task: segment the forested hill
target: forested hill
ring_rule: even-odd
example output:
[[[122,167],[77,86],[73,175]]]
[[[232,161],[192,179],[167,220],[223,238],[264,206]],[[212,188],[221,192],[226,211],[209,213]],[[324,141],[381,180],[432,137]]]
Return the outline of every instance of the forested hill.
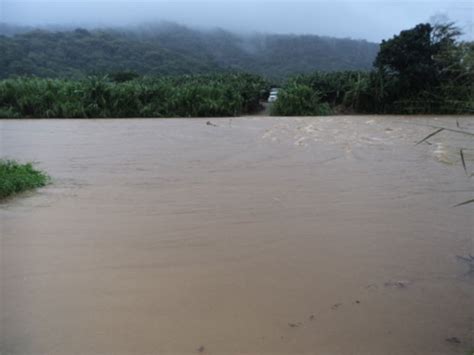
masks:
[[[310,35],[273,35],[267,34],[239,35],[222,30],[195,30],[179,25],[166,23],[152,26],[144,26],[131,29],[87,30],[83,29],[49,30],[27,30],[0,24],[0,79],[18,75],[34,75],[44,77],[78,77],[90,74],[104,74],[125,71],[132,71],[142,74],[191,74],[234,70],[251,72],[275,79],[284,78],[292,74],[309,72],[360,69],[370,69],[379,48],[377,44],[361,40],[340,39]]]

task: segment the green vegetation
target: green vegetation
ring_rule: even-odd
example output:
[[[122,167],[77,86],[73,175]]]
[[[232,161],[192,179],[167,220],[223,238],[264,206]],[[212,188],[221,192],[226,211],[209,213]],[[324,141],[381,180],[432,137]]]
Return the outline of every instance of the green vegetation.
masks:
[[[275,114],[301,114],[301,98],[289,93],[294,92],[296,87],[304,87],[306,97],[313,97],[308,91],[309,87],[314,96],[318,96],[322,102],[329,103],[333,111],[340,112],[373,113],[399,113],[403,114],[424,113],[474,113],[474,43],[457,41],[461,32],[451,24],[432,26],[428,24],[421,24],[412,29],[404,31],[387,41],[383,41],[375,62],[375,68],[370,72],[349,71],[303,75],[291,78],[283,88],[280,94],[278,106],[285,110],[277,109]],[[304,109],[304,114],[315,115],[321,114],[320,106],[315,105],[313,110]]]
[[[286,107],[286,111],[295,109],[296,102],[293,102],[292,97],[286,95],[286,91],[294,91],[294,87],[303,87],[309,92],[318,97],[319,102],[323,103],[330,109],[325,109],[321,111],[319,106],[315,106],[314,110],[308,110],[305,115],[316,115],[327,114],[331,112],[366,112],[371,111],[371,106],[373,103],[373,99],[367,92],[370,80],[372,74],[367,72],[351,71],[324,73],[317,72],[310,75],[300,75],[289,79],[279,94],[278,107]],[[273,114],[281,114],[281,110],[275,110]],[[285,115],[290,115],[290,112],[286,112]],[[308,92],[306,96],[311,96]]]
[[[19,192],[44,186],[49,182],[49,177],[44,173],[34,168],[31,163],[21,164],[11,160],[0,160],[0,200]]]
[[[140,78],[126,81],[127,76],[120,76],[118,82],[105,77],[91,77],[81,80],[27,78],[9,79],[0,81],[0,117],[76,118],[107,117],[202,117],[233,116],[255,112],[259,107],[259,101],[267,86],[262,78],[247,74],[224,74],[220,75],[206,75]]]
[[[452,24],[420,24],[381,43],[372,71],[352,70],[363,65],[353,56],[355,48],[366,54],[372,50],[359,48],[363,43],[308,36],[255,36],[244,39],[223,31],[200,32],[173,25],[156,29],[124,32],[76,30],[72,32],[56,32],[38,31],[19,34],[12,37],[0,36],[0,48],[5,54],[0,57],[0,77],[10,77],[0,81],[0,117],[63,117],[68,118],[111,117],[180,117],[233,116],[253,113],[259,110],[259,100],[264,99],[270,85],[266,80],[276,83],[293,72],[302,73],[286,80],[271,111],[275,115],[326,115],[332,113],[396,113],[403,114],[426,113],[474,113],[474,43],[459,41],[460,31]],[[342,72],[338,60],[346,60],[349,56],[354,65]],[[279,79],[266,79],[255,74],[238,74],[242,68]],[[308,69],[321,66],[325,69],[340,69],[332,72],[319,71],[305,74]],[[109,72],[104,76],[84,76],[90,72]],[[209,74],[175,75],[181,73],[203,73],[210,70],[215,73]],[[16,74],[33,74],[52,78],[20,76]],[[337,61],[334,56],[342,47],[344,52]]]
[[[292,83],[286,86],[284,91],[280,93],[277,101],[273,105],[271,109],[271,115],[288,116],[296,116],[319,115],[327,115],[331,113],[331,108],[327,102],[321,102],[321,96],[319,92],[314,90],[309,86],[292,82]]]
[[[87,30],[83,29],[69,30],[38,30],[15,28],[0,24],[0,79],[10,78],[16,76],[35,76],[49,78],[58,78],[81,79],[89,75],[101,76],[117,72],[130,71],[149,76],[164,75],[204,74],[233,71],[242,71],[261,75],[274,80],[282,80],[291,75],[319,71],[370,69],[378,50],[378,44],[348,39],[339,39],[309,35],[254,35],[242,36],[221,30],[207,31],[200,31],[173,24],[163,24],[123,30]]]

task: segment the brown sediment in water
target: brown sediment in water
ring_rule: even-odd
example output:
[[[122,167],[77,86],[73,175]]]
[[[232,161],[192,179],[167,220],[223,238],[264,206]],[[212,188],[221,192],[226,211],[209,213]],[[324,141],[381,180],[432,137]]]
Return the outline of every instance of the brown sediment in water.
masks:
[[[54,178],[54,184],[33,194],[0,204],[1,257],[0,282],[0,354],[445,354],[463,354],[473,347],[474,283],[464,259],[473,252],[473,204],[451,207],[473,197],[473,179],[466,173],[474,170],[472,138],[446,130],[415,146],[435,129],[423,125],[456,127],[456,118],[463,128],[474,132],[474,117],[348,116],[315,118],[284,118],[250,117],[227,119],[210,119],[174,120],[22,120],[0,121],[0,155],[36,162]]]

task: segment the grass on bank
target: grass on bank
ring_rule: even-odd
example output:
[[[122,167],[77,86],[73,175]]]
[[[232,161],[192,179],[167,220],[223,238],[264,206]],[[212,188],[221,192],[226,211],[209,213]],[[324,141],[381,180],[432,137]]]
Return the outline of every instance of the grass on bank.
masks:
[[[45,173],[39,170],[35,169],[31,163],[21,164],[13,160],[0,160],[0,200],[20,192],[45,186],[50,180],[49,176]]]

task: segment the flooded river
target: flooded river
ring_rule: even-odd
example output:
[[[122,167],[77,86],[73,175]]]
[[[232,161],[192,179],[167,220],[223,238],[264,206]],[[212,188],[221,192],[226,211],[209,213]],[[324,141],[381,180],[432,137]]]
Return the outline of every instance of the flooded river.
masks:
[[[0,279],[0,354],[62,355],[231,354],[466,354],[474,348],[474,278],[464,257],[474,253],[474,204],[452,207],[474,197],[474,137],[445,130],[417,146],[416,142],[437,129],[429,125],[474,131],[474,117],[420,117],[349,116],[316,118],[283,118],[251,117],[214,119],[210,119],[137,120],[0,120],[0,156],[36,162],[54,178],[50,186],[0,203],[1,260]],[[464,171],[459,152],[462,148],[466,166]]]

